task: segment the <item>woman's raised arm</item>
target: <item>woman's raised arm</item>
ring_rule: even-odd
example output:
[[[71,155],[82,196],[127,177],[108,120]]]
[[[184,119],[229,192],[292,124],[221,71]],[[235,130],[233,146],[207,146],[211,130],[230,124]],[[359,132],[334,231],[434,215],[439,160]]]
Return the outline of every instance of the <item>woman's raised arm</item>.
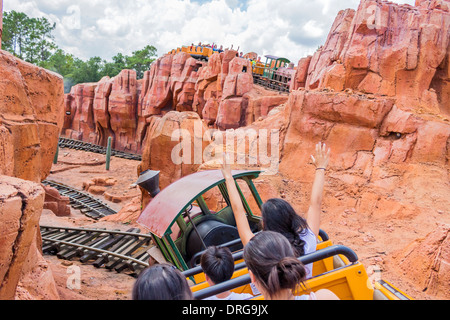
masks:
[[[318,236],[320,228],[321,212],[322,201],[324,185],[325,176],[325,172],[327,168],[330,156],[330,149],[326,150],[326,145],[319,142],[316,146],[316,152],[315,157],[311,155],[312,161],[316,168],[315,177],[312,188],[310,204],[309,209],[307,215],[307,222],[312,232],[317,236]]]
[[[247,244],[254,235],[251,229],[246,216],[246,212],[242,203],[242,201],[236,186],[236,183],[232,176],[230,163],[228,155],[226,153],[222,166],[221,170],[225,180],[230,200],[238,231],[239,235],[244,246]]]

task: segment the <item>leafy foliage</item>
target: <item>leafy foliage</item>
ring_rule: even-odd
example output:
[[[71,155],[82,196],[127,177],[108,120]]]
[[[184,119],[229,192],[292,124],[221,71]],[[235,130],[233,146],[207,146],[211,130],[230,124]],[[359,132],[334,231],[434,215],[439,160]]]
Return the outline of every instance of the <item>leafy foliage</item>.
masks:
[[[70,87],[78,83],[97,82],[104,76],[114,77],[124,69],[131,69],[136,71],[138,80],[143,78],[144,72],[150,68],[151,63],[155,60],[157,51],[154,46],[148,45],[141,50],[134,51],[130,56],[119,53],[112,57],[112,61],[109,62],[98,57],[92,57],[86,61],[84,61],[68,53],[61,49],[55,44],[52,32],[56,29],[56,24],[51,24],[45,17],[39,18],[30,18],[24,13],[14,11],[4,12],[2,43],[2,49],[8,51],[21,59],[61,74],[65,80],[65,92],[70,91]]]

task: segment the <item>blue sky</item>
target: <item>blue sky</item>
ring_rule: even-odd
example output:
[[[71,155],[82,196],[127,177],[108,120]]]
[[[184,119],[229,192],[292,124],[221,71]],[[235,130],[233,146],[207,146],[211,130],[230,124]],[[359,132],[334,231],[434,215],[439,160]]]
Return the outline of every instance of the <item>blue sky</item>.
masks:
[[[23,12],[33,17],[45,16],[52,22],[56,22],[55,39],[58,46],[82,59],[98,56],[108,60],[117,53],[129,54],[150,44],[157,48],[159,56],[178,46],[194,43],[216,43],[225,47],[234,47],[245,53],[253,51],[261,55],[269,54],[286,57],[296,64],[300,58],[312,53],[324,43],[334,19],[340,10],[358,7],[360,0],[287,0],[283,1],[265,0],[135,0],[131,1],[113,0],[4,0],[4,11],[14,10]],[[414,4],[415,0],[395,0],[391,2]]]

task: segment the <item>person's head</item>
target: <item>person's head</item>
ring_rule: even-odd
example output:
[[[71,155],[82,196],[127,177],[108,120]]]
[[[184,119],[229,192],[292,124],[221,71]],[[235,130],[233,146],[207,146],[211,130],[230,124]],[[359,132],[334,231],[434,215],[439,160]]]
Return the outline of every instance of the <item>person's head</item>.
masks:
[[[266,231],[274,231],[283,234],[289,241],[295,250],[295,255],[298,256],[304,255],[304,246],[305,242],[299,237],[299,233],[308,228],[306,220],[300,217],[289,203],[282,199],[271,199],[264,203],[261,210],[262,215],[263,229]]]
[[[215,246],[211,246],[202,254],[200,262],[202,268],[206,276],[213,284],[217,284],[229,280],[232,276],[234,272],[234,260],[231,252],[229,248],[225,247],[221,248]]]
[[[158,264],[143,270],[134,284],[132,292],[132,300],[193,300],[193,296],[186,279],[178,269],[171,265],[165,264]]]
[[[288,290],[293,294],[299,285],[303,284],[306,276],[306,271],[305,267],[294,255],[293,248],[285,237],[277,232],[267,231],[262,231],[253,237],[244,248],[244,259],[248,268],[250,276],[253,282],[266,299],[270,299],[278,295],[282,292]]]

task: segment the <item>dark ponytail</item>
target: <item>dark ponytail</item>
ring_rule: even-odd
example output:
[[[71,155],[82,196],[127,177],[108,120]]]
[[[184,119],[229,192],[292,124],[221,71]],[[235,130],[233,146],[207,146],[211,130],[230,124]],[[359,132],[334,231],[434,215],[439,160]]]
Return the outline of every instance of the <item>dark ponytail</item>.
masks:
[[[305,241],[300,238],[299,233],[305,232],[308,227],[306,220],[299,216],[288,202],[282,199],[269,199],[262,207],[263,226],[264,230],[277,232],[283,234],[288,240],[295,250],[295,256],[299,257],[305,254]]]
[[[298,286],[302,284],[306,276],[306,270],[303,264],[294,256],[294,252],[288,240],[282,235],[276,232],[267,231],[263,231],[254,236],[244,248],[244,259],[248,268],[254,275],[260,284],[271,298],[283,289],[289,289],[294,292]]]
[[[273,267],[269,275],[267,286],[269,290],[268,291],[269,294],[272,295],[279,291],[283,289],[290,289],[294,292],[298,285],[302,283],[306,276],[306,270],[303,264],[297,259],[293,257],[285,257],[275,265]]]

